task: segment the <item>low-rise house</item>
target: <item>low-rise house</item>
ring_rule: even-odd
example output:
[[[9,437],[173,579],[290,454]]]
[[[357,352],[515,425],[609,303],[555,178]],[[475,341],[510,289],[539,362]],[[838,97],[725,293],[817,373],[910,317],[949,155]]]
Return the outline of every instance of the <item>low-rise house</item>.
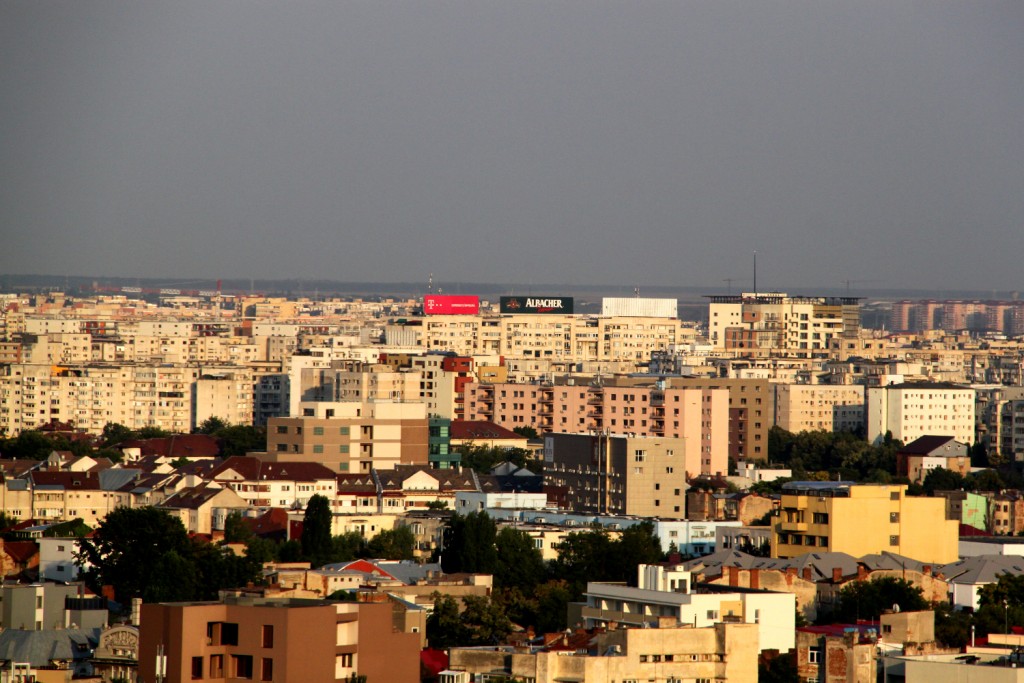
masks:
[[[492,476],[478,475],[473,470],[457,469],[435,469],[421,465],[396,465],[393,470],[374,469],[374,475],[379,484],[381,495],[381,513],[402,514],[409,510],[426,510],[429,506],[442,504],[449,509],[457,509],[456,500],[459,493],[498,492],[501,488]],[[464,514],[472,510],[460,511]]]
[[[135,477],[136,471],[125,469],[110,469],[97,472],[45,471],[32,471],[28,480],[32,496],[32,510],[30,516],[39,521],[67,521],[81,518],[89,527],[95,527],[115,508],[130,504],[130,496],[120,489]]]
[[[958,442],[951,436],[926,435],[918,438],[902,447],[897,453],[897,475],[909,478],[912,483],[922,483],[929,472],[937,468],[942,468],[957,472],[965,477],[970,471],[971,463],[967,444]]]
[[[191,533],[210,534],[215,530],[223,530],[227,516],[234,511],[243,511],[249,509],[249,504],[233,490],[215,483],[205,483],[199,486],[182,490],[163,501],[157,507],[180,519],[186,530]]]
[[[46,537],[38,539],[39,557],[38,571],[40,579],[48,581],[67,582],[76,580],[81,569],[75,557],[79,544],[79,539],[75,537]]]
[[[208,478],[232,489],[253,507],[260,508],[278,507],[304,509],[312,496],[318,494],[334,500],[337,490],[336,474],[317,462],[271,462],[248,456],[233,456],[211,470]]]
[[[100,629],[61,628],[57,629],[27,630],[10,628],[0,632],[0,669],[22,677],[9,680],[50,682],[63,681],[71,682],[72,678],[85,677],[92,674],[91,655],[98,642]]]
[[[1024,556],[978,555],[941,566],[938,570],[945,576],[950,588],[950,602],[955,608],[976,610],[979,606],[979,592],[982,586],[997,582],[1000,576],[1006,574],[1017,576],[1024,574]]]

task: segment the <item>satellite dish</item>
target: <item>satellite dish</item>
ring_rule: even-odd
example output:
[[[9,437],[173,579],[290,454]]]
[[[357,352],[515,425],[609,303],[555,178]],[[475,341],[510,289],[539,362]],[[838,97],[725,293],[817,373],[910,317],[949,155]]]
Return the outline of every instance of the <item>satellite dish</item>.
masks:
[[[892,607],[893,611],[893,612],[898,613],[900,612],[900,607],[898,603],[894,603]]]

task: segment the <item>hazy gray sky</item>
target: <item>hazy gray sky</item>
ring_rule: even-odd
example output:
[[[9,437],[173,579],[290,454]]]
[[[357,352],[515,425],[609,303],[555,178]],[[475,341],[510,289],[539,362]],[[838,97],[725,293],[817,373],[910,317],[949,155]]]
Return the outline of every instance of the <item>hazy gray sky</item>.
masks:
[[[3,0],[0,11],[0,272],[195,278],[298,277],[382,281],[439,279],[463,281],[718,286],[725,277],[748,277],[752,251],[758,250],[759,284],[774,288],[833,287],[847,279],[872,280],[873,287],[1024,289],[1024,2],[718,0],[657,2],[611,0],[364,1],[207,1]]]

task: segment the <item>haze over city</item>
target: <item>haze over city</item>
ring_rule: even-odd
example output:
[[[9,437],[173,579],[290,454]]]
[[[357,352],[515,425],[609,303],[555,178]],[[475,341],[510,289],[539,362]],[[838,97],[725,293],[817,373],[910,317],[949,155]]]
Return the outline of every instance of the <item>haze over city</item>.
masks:
[[[455,2],[219,2],[214,4],[81,2],[5,3],[0,8],[0,88],[6,94],[0,148],[0,272],[173,278],[325,278],[353,281],[424,281],[429,273],[447,281],[673,286],[749,286],[751,253],[760,252],[760,282],[775,289],[855,287],[1016,291],[1024,223],[1024,88],[1024,7],[1020,2],[811,4],[786,0],[772,3]]]

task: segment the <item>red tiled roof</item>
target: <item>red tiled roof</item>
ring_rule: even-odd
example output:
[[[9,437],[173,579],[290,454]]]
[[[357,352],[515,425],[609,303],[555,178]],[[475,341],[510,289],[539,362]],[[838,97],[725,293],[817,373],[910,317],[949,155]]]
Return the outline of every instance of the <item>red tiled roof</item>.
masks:
[[[457,440],[488,439],[500,439],[504,440],[511,439],[520,440],[525,444],[529,439],[492,422],[486,421],[453,420],[450,425],[450,438]]]
[[[3,551],[15,561],[20,564],[25,564],[34,556],[38,553],[38,545],[33,541],[7,541],[3,543]]]
[[[30,476],[35,486],[62,486],[66,489],[100,489],[100,480],[98,474],[94,472],[42,471],[32,471]]]
[[[163,455],[175,458],[186,457],[215,457],[219,455],[220,451],[218,440],[213,436],[202,434],[180,434],[167,437],[131,440],[118,444],[118,448],[139,448],[143,456],[150,455]]]
[[[335,479],[336,475],[332,470],[318,463],[312,462],[267,462],[251,456],[232,456],[213,469],[209,476],[216,479],[228,470],[236,472],[247,481],[271,480],[284,481],[311,481]]]

